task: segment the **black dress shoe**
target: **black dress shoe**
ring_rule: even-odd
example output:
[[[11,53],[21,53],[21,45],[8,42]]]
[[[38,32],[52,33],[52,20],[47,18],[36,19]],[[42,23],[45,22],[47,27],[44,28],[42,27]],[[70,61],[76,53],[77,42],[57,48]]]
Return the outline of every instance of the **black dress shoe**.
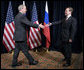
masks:
[[[63,65],[63,67],[67,67],[71,65],[70,63],[67,63]]]
[[[12,64],[12,67],[21,66],[23,64],[20,63],[16,63],[18,64]]]
[[[32,61],[34,62],[30,62],[29,65],[34,65],[38,64],[38,61]]]

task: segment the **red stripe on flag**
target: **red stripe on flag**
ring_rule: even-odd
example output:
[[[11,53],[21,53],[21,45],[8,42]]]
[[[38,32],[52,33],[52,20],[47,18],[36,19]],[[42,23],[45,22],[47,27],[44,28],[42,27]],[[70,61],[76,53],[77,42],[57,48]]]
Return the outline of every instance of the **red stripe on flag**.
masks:
[[[15,27],[14,22],[12,22],[12,26],[14,29],[15,31]]]
[[[8,51],[10,51],[6,44],[4,40],[3,39],[3,43],[7,50]]]
[[[33,41],[30,35],[31,44],[30,45],[31,50],[32,48],[33,47],[31,46],[32,44],[34,49],[34,45],[35,46]],[[30,43],[30,42],[29,41],[29,43]]]
[[[12,33],[13,34],[14,33],[10,25],[12,23],[6,25],[8,25],[10,29],[10,30]]]
[[[46,47],[49,48],[50,44],[50,31],[49,27],[46,27],[43,29],[43,34],[45,35],[46,39]],[[46,24],[47,23],[44,23],[44,27]]]
[[[11,49],[13,49],[6,35],[4,33],[4,37],[5,37],[7,41],[10,46]]]
[[[34,29],[36,28],[33,28],[35,33],[36,33],[36,35],[40,43],[41,43],[41,40],[36,30]]]
[[[37,45],[38,45],[38,43],[31,29],[31,33]],[[35,45],[34,45],[35,47],[37,46]],[[34,30],[34,29],[33,28],[33,30]]]
[[[10,38],[14,46],[15,46],[15,43],[12,38],[6,26],[5,29],[8,34],[8,35]]]
[[[35,42],[37,43],[37,47],[39,44],[37,40],[34,35],[33,35],[35,39]],[[35,29],[33,28],[35,34],[38,39],[38,37]],[[36,46],[35,45],[35,47],[36,47]]]
[[[39,33],[41,37],[40,31],[40,28],[37,28],[38,32],[37,34],[36,28],[33,28],[35,32],[40,43],[41,43],[41,39],[38,34]],[[33,22],[36,24],[38,23],[36,22],[40,23],[37,21]]]
[[[34,48],[34,44],[30,36],[30,41],[31,41],[31,44],[30,44],[30,49]],[[30,43],[30,42],[29,42]]]
[[[14,35],[15,28],[14,23],[11,23],[13,32]]]

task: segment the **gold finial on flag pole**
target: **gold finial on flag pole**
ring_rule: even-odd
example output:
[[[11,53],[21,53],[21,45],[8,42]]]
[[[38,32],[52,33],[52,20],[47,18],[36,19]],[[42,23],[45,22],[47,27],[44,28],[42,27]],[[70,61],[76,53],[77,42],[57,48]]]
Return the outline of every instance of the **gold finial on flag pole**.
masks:
[[[11,54],[13,55],[14,54],[14,50],[13,49]]]
[[[36,51],[37,53],[37,48]]]
[[[47,48],[46,52],[48,53],[49,51]]]

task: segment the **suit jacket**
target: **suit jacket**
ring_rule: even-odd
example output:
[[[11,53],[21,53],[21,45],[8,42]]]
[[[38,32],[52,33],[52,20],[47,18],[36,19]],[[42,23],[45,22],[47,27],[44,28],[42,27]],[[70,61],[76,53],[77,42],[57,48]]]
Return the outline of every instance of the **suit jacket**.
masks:
[[[28,26],[38,28],[38,25],[36,24],[34,24],[27,19],[26,16],[19,12],[16,16],[14,21],[15,23],[15,27],[14,38],[12,38],[16,41],[23,41],[27,40],[26,29],[27,24]]]
[[[62,41],[69,41],[69,39],[72,39],[73,41],[76,30],[76,26],[77,22],[76,19],[71,16],[72,17],[70,17],[66,20],[65,18],[57,22],[52,22],[52,25],[59,24],[61,23],[62,25],[61,37]]]

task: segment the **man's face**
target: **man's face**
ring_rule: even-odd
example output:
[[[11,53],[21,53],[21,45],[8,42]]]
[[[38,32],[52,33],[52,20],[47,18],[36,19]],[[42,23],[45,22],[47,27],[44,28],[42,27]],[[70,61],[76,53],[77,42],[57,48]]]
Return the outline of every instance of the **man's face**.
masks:
[[[25,5],[22,10],[24,14],[25,14],[27,10]]]
[[[66,8],[65,12],[65,16],[69,15],[70,13],[71,15],[71,11],[69,11],[69,8]]]

